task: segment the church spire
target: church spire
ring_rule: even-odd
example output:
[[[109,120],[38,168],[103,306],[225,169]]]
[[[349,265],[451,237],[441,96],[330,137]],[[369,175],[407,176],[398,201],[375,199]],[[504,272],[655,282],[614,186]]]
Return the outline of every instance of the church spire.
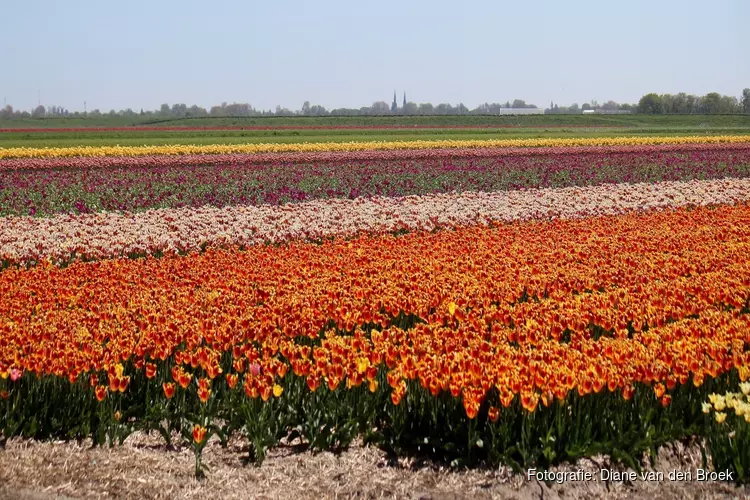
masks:
[[[395,114],[397,111],[397,101],[396,92],[394,88],[394,95],[393,102],[391,108],[391,112]]]
[[[407,101],[406,98],[406,93],[404,90],[403,103],[403,107],[405,110]]]

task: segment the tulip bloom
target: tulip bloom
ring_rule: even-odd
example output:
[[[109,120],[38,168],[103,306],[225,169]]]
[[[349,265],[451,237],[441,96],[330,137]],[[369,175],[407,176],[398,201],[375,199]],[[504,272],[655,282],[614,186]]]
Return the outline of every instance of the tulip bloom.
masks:
[[[175,384],[172,382],[165,382],[167,383],[163,383],[163,391],[167,399],[171,399],[174,396],[175,392]]]
[[[201,426],[196,424],[193,429],[192,433],[193,439],[196,444],[201,444],[205,440],[207,429]]]
[[[105,398],[106,400],[108,390],[106,386],[102,385],[98,385],[95,390],[95,394],[97,401],[102,402]]]

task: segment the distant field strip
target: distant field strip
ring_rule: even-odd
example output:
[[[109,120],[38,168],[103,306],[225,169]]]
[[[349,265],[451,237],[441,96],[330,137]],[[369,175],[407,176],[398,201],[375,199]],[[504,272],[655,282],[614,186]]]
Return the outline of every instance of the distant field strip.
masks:
[[[311,163],[373,161],[429,160],[449,158],[503,158],[536,157],[554,155],[596,155],[651,154],[681,152],[706,152],[729,151],[744,152],[750,150],[750,142],[730,143],[645,144],[608,146],[594,145],[581,146],[521,148],[512,147],[402,149],[383,150],[290,152],[278,153],[238,153],[165,155],[159,154],[132,156],[25,157],[0,159],[0,171],[17,170],[35,170],[67,168],[73,167],[84,168],[171,167],[198,165],[246,165],[292,163]]]
[[[383,141],[349,142],[296,143],[285,144],[279,143],[187,145],[135,146],[92,146],[49,148],[27,148],[19,147],[0,149],[0,159],[11,158],[41,158],[131,156],[205,154],[315,152],[335,152],[339,151],[350,152],[372,150],[379,150],[495,148],[531,147],[529,148],[592,146],[617,146],[640,145],[742,143],[750,143],[750,135],[718,136],[619,137],[573,138],[550,138],[485,140]]]
[[[521,128],[525,129],[566,128],[628,128],[634,125],[579,124],[549,124],[515,125],[503,124],[491,125],[402,125],[395,124],[391,125],[275,125],[215,126],[135,126],[113,127],[55,127],[33,128],[0,128],[0,133],[44,133],[49,132],[56,133],[73,132],[77,133],[96,132],[128,132],[151,131],[155,132],[170,131],[184,132],[189,131],[263,131],[286,130],[411,130],[428,129],[432,130],[495,129]]]

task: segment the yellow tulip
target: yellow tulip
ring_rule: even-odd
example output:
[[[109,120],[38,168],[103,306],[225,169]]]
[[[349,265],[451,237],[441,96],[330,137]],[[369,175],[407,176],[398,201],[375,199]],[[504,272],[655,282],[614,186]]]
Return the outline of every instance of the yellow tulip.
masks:
[[[623,146],[634,145],[743,143],[750,142],[750,135],[737,135],[735,136],[684,136],[662,137],[612,137],[516,139],[472,140],[435,140],[342,142],[276,144],[272,143],[243,144],[177,145],[145,146],[86,146],[51,148],[0,148],[0,158],[48,158],[82,156],[87,157],[204,154],[303,152],[327,151],[332,152],[346,152],[372,150],[431,149],[531,147],[602,146]]]

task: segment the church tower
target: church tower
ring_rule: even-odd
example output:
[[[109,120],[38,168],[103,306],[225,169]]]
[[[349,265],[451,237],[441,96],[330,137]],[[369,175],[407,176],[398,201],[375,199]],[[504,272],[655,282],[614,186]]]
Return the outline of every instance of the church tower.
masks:
[[[391,107],[391,111],[394,115],[397,111],[397,103],[396,92],[394,89],[394,93],[393,102]]]
[[[406,99],[406,94],[404,90],[403,104],[403,108],[401,109],[405,109],[406,107],[407,100]]]

